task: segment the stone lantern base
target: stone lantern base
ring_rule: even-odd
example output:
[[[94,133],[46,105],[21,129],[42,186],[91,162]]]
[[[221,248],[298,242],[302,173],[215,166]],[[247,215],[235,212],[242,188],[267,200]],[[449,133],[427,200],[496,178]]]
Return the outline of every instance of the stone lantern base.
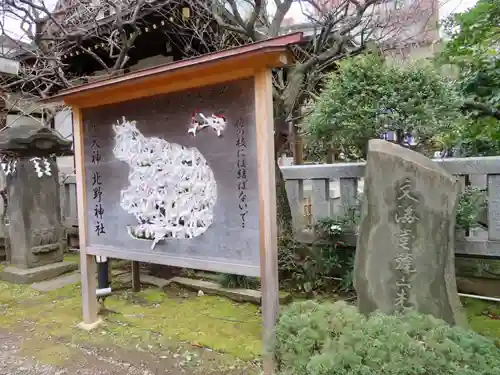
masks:
[[[42,266],[24,269],[13,266],[8,266],[0,271],[0,280],[18,284],[30,284],[55,278],[63,274],[74,271],[78,269],[78,264],[70,262],[58,262]]]

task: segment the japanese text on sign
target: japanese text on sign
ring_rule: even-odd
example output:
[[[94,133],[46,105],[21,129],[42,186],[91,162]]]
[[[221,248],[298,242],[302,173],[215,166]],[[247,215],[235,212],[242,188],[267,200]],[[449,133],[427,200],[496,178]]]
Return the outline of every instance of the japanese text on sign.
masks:
[[[238,191],[239,207],[239,211],[241,219],[241,227],[245,229],[246,219],[246,215],[248,214],[247,195],[246,191],[247,189],[247,184],[248,180],[247,176],[246,155],[246,147],[245,132],[242,119],[237,121],[237,139],[236,143],[237,155],[237,183]]]
[[[96,220],[94,231],[99,236],[106,233],[104,224],[103,220],[104,216],[104,209],[102,205],[102,197],[103,199],[101,175],[98,171],[94,171],[92,175],[92,188],[93,192],[94,212],[94,216]],[[91,144],[91,149],[92,153],[91,160],[92,164],[99,165],[101,160],[100,149],[100,145],[96,139],[92,139]]]

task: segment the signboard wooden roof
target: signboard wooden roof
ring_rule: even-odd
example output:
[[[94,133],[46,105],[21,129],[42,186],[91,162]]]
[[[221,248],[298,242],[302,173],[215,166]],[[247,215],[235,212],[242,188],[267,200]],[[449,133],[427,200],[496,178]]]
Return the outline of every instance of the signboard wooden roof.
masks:
[[[225,50],[149,68],[60,91],[58,94],[42,101],[46,103],[64,100],[65,103],[74,107],[84,108],[114,103],[181,90],[254,76],[256,72],[262,69],[279,67],[291,64],[294,60],[288,46],[301,42],[303,33],[299,32]]]

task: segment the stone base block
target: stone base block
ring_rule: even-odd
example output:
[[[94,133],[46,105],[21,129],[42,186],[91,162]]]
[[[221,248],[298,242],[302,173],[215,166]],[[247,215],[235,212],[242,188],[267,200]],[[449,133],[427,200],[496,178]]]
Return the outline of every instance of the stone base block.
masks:
[[[243,289],[228,289],[221,287],[219,284],[212,282],[180,277],[175,277],[170,280],[172,282],[186,288],[196,291],[200,290],[207,294],[213,294],[223,296],[239,302],[248,302],[256,304],[261,304],[261,292],[257,290]]]
[[[55,278],[63,274],[77,270],[78,266],[77,264],[70,262],[63,262],[65,261],[33,268],[25,269],[18,268],[13,266],[9,266],[0,271],[0,280],[18,284],[29,284]]]
[[[170,284],[171,279],[164,279],[153,276],[147,274],[141,273],[140,276],[140,284],[155,286],[162,289]],[[121,281],[125,283],[128,283],[132,281],[132,276],[128,271],[125,275],[123,272],[125,271],[116,270],[112,270],[115,272],[113,275],[114,276]]]
[[[200,290],[207,294],[213,294],[225,297],[238,302],[248,302],[256,304],[261,304],[261,290],[241,289],[230,289],[221,287],[218,283],[213,282],[180,277],[174,277],[169,281],[191,290],[198,291]],[[285,304],[291,301],[291,297],[288,293],[280,292],[279,295],[280,304]]]
[[[477,278],[469,277],[457,277],[457,288],[459,292],[464,293],[496,298],[500,298],[500,280],[496,279]]]
[[[100,318],[98,318],[98,320],[94,322],[89,324],[82,322],[77,325],[78,328],[86,331],[90,331],[95,329],[99,327],[103,322],[104,321]]]
[[[66,286],[69,285],[80,283],[81,277],[80,272],[72,272],[49,280],[38,282],[31,284],[32,288],[41,292],[48,292],[53,291]]]

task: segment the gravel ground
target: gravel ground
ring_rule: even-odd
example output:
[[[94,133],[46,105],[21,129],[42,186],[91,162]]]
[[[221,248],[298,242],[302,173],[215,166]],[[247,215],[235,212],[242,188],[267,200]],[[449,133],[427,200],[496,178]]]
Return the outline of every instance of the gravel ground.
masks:
[[[160,355],[143,351],[127,350],[116,347],[97,348],[61,342],[54,338],[43,341],[32,337],[32,332],[28,329],[11,332],[0,330],[0,375],[251,375],[260,374],[259,367],[253,364],[249,364],[241,366],[224,364],[215,360],[209,352],[194,354],[194,351],[186,357],[175,353]],[[63,360],[58,357],[58,351],[63,353]],[[47,363],[56,363],[59,365],[51,365]]]
[[[155,375],[160,373],[134,367],[129,364],[105,357],[91,351],[87,351],[81,348],[73,347],[76,354],[76,358],[62,368],[58,366],[52,366],[40,363],[36,359],[27,357],[22,353],[21,349],[24,339],[23,335],[0,332],[0,375],[122,375],[126,374],[133,375]],[[164,374],[176,374],[165,370]]]

